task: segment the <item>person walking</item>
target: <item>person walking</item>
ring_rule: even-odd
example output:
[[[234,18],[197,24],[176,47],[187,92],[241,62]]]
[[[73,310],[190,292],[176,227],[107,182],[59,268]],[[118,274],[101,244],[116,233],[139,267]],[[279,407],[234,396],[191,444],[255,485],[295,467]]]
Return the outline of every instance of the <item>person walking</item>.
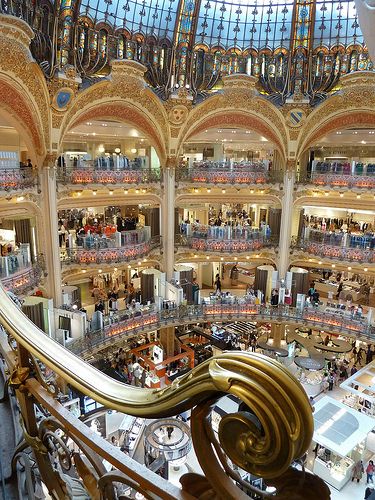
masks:
[[[334,375],[332,371],[328,376],[328,390],[331,391],[333,390],[334,381],[335,381]]]
[[[216,292],[220,292],[221,294],[221,282],[219,274],[216,274],[215,284],[216,288]]]
[[[364,472],[364,467],[363,462],[364,461],[361,460],[357,461],[352,471],[352,481],[357,480],[357,482],[358,484],[362,477]]]
[[[366,470],[367,477],[366,484],[369,484],[369,482],[373,483],[373,476],[375,469],[373,460],[370,460]]]

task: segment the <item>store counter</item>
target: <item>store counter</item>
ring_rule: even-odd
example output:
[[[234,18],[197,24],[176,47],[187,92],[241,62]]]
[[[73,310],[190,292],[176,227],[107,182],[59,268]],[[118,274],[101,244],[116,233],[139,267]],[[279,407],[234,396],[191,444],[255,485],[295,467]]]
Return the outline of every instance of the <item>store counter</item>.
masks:
[[[326,482],[337,489],[337,490],[341,490],[345,484],[349,481],[351,477],[351,473],[354,466],[354,461],[347,457],[342,459],[338,458],[334,462],[330,461],[326,461],[321,458],[317,457],[314,462],[313,471],[316,474]]]

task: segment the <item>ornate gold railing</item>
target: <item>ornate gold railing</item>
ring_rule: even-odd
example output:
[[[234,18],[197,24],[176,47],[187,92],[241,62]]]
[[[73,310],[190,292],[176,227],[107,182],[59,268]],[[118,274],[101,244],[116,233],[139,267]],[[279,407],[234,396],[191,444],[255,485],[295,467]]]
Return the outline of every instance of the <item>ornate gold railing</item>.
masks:
[[[0,322],[8,334],[8,344],[2,333],[0,346],[11,373],[9,384],[14,390],[20,406],[24,429],[25,442],[18,447],[14,460],[21,460],[24,449],[31,447],[42,479],[53,498],[74,498],[72,492],[75,487],[84,498],[118,498],[114,484],[121,483],[131,486],[147,498],[184,499],[203,498],[244,499],[249,497],[238,487],[255,490],[243,482],[233,465],[264,478],[268,484],[277,487],[277,499],[289,498],[289,489],[293,486],[294,498],[305,498],[306,487],[322,500],[329,497],[327,488],[322,481],[306,472],[290,468],[290,464],[304,455],[312,439],[313,423],[310,404],[301,385],[284,367],[274,360],[258,354],[238,352],[224,353],[203,363],[164,389],[143,389],[127,386],[103,374],[48,337],[24,316],[13,301],[0,289]],[[205,477],[189,473],[181,478],[182,489],[177,488],[128,457],[92,431],[56,400],[56,387],[67,383],[109,408],[132,415],[152,418],[172,416],[192,408],[191,429],[194,448]],[[226,415],[221,421],[217,440],[211,426],[211,408],[225,393],[237,395],[245,405],[238,413]],[[48,386],[39,369],[40,361],[58,375],[55,383]],[[115,470],[107,473],[103,466],[103,459],[107,460]],[[45,416],[36,420],[35,403]],[[17,352],[11,349],[13,338],[17,343]],[[258,492],[263,499],[271,494]]]

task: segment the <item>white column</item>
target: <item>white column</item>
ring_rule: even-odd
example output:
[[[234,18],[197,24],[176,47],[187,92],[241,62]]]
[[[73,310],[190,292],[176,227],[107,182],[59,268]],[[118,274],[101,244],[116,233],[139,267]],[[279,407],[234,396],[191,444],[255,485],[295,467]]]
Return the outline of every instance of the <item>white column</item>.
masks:
[[[166,274],[166,278],[168,281],[173,278],[174,266],[174,249],[175,215],[174,211],[175,207],[175,167],[165,167],[163,170],[163,182],[164,186],[163,197],[163,204],[161,208],[162,214],[162,225],[161,229],[163,249],[163,269]]]
[[[278,263],[279,279],[285,279],[289,264],[289,256],[291,236],[293,209],[293,197],[295,177],[295,170],[287,170],[284,175],[284,193],[282,201],[282,208],[281,221],[279,245],[279,258]]]
[[[40,175],[41,177],[42,200],[43,220],[42,222],[43,226],[44,252],[46,271],[48,274],[45,287],[50,298],[53,298],[56,307],[62,304],[61,281],[61,270],[60,253],[58,237],[57,203],[56,190],[56,170],[54,166],[43,167]]]

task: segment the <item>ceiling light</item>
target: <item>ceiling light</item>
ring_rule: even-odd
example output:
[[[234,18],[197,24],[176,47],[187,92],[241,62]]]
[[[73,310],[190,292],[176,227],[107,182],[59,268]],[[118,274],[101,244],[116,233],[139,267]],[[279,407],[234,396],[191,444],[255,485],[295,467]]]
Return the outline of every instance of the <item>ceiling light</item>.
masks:
[[[135,148],[133,148],[129,151],[133,154],[136,154],[137,153],[137,149]]]
[[[321,265],[322,263],[322,261],[319,261],[318,264]]]
[[[113,195],[113,190],[110,190],[109,193],[109,195]]]
[[[336,267],[335,264],[332,264],[332,268],[335,268]]]
[[[196,188],[194,188],[194,193],[198,193],[198,189]]]
[[[94,196],[97,195],[97,191],[95,190],[93,190],[92,193]]]
[[[246,256],[246,259],[249,260],[251,258],[248,256]]]
[[[344,195],[343,193],[340,193],[340,196],[341,198],[345,196]]]
[[[206,258],[208,261],[210,257],[208,256],[206,256]]]
[[[121,150],[120,148],[115,148],[115,152],[116,154],[120,154]]]
[[[368,268],[364,268],[364,271],[367,272],[368,270]]]
[[[361,139],[361,144],[367,144],[366,141],[362,140]]]
[[[219,259],[222,261],[225,259],[222,257]]]
[[[329,196],[329,192],[325,192],[325,196]]]
[[[211,189],[209,188],[207,188],[207,193],[210,193],[211,191]]]
[[[225,194],[226,192],[226,190],[224,189],[222,189],[222,194]]]
[[[84,268],[82,271],[82,273],[86,273],[87,272]]]
[[[128,190],[126,189],[124,189],[124,194],[127,195],[128,194]]]
[[[356,197],[358,199],[362,198],[360,197],[362,196],[358,194]]]
[[[139,189],[136,189],[135,192],[137,194],[139,194]]]
[[[128,265],[128,269],[131,269],[131,265]]]
[[[103,145],[101,144],[98,148],[98,152],[103,153],[105,152],[105,149]]]
[[[148,191],[144,188],[142,190],[143,195],[144,194]]]
[[[24,200],[24,196],[20,196],[18,197],[17,198],[18,203],[19,202]]]

